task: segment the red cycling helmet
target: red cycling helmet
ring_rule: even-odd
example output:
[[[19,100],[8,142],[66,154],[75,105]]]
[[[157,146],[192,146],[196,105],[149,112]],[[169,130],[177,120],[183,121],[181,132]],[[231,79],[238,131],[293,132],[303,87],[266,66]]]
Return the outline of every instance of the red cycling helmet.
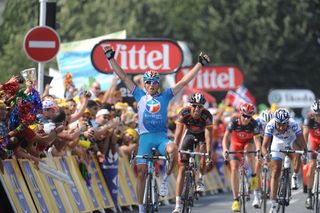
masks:
[[[249,116],[253,116],[255,112],[255,106],[253,104],[247,103],[242,103],[240,106],[239,110],[241,114],[243,114]]]

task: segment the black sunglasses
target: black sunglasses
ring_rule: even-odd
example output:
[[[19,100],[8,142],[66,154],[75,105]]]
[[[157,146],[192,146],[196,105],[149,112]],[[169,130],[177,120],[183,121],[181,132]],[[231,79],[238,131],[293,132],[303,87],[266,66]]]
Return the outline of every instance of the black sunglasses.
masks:
[[[144,83],[149,84],[159,84],[159,82],[155,81],[147,81]]]
[[[193,104],[192,105],[193,108],[199,107],[197,108],[203,108],[203,105]]]
[[[242,115],[243,117],[247,119],[250,119],[252,116],[247,115],[243,114]]]

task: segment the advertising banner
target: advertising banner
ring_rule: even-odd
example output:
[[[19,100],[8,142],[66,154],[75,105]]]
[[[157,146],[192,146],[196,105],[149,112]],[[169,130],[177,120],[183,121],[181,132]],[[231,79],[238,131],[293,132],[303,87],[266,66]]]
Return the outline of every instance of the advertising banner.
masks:
[[[16,160],[4,160],[3,162],[2,160],[4,167],[4,174],[0,173],[0,179],[3,186],[11,203],[12,208],[15,212],[24,213],[30,213],[37,212],[37,210],[34,204],[25,182],[22,174],[19,168],[18,164]]]
[[[113,208],[114,206],[110,193],[106,184],[102,173],[100,169],[99,164],[95,156],[92,156],[92,158],[90,162],[90,168],[89,168],[92,175],[92,184],[94,185],[96,184],[99,191],[99,195],[97,197],[100,201],[102,204],[103,208]]]
[[[66,193],[69,198],[70,203],[75,212],[89,212],[93,208],[91,202],[89,204],[88,200],[89,200],[84,191],[82,184],[76,171],[76,166],[72,161],[72,157],[64,157],[62,158],[56,158],[54,159],[55,163],[56,164],[58,169],[69,175],[73,180],[75,184],[74,186],[66,185],[67,184],[64,185]]]
[[[280,107],[284,107],[299,108],[310,107],[314,100],[315,100],[315,96],[313,92],[309,90],[305,89],[277,89],[271,91],[268,96],[268,102],[271,104],[275,104],[279,106]]]
[[[234,66],[208,66],[202,68],[198,73],[195,78],[188,83],[188,87],[200,90],[213,91],[224,91],[236,89],[238,87],[243,84],[243,76],[242,72],[238,67]],[[175,77],[176,82],[180,81],[183,77],[185,75],[190,72],[193,66],[185,67],[180,69],[177,73]]]
[[[93,66],[99,71],[103,73],[113,73],[112,68],[110,64],[104,55],[103,46],[111,46],[115,51],[115,58],[120,66],[126,73],[131,74],[143,73],[149,70],[155,70],[162,74],[171,73],[175,72],[180,69],[181,65],[183,61],[183,53],[179,45],[175,42],[171,40],[155,40],[157,39],[150,40],[144,39],[146,40],[105,40],[95,45],[92,51],[91,58]]]
[[[51,203],[52,197],[46,191],[43,183],[38,172],[30,161],[23,159],[19,159],[18,161],[21,167],[21,169],[24,175],[26,182],[27,183],[31,193],[34,201],[39,212],[57,212],[58,210],[55,205],[51,205]]]
[[[126,39],[126,30],[121,31],[98,37],[89,39],[71,42],[61,44],[57,57],[58,67],[63,77],[68,73],[72,73],[72,79],[74,83],[77,88],[83,87],[83,89],[88,89],[93,82],[97,79],[101,84],[102,90],[109,88],[112,80],[112,75],[108,76],[104,74],[97,71],[94,67],[91,62],[91,52],[93,47],[98,43],[103,40],[108,39]]]

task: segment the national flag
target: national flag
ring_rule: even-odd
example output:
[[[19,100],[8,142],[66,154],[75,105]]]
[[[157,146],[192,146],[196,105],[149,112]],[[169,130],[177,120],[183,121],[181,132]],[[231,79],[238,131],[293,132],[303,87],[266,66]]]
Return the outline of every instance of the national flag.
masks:
[[[242,85],[243,86],[238,87],[235,91],[228,91],[227,95],[226,95],[225,99],[228,99],[228,101],[232,106],[237,107],[241,104],[244,103],[250,103],[255,105],[256,103],[254,96],[251,93],[246,87]]]

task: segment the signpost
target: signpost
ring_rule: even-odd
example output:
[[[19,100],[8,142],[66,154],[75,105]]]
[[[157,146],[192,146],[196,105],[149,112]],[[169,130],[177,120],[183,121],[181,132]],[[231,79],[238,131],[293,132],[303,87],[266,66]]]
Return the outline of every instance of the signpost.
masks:
[[[39,26],[31,29],[26,35],[24,41],[24,49],[27,56],[32,60],[39,63],[44,62],[42,63],[47,62],[51,60],[55,57],[58,52],[60,44],[60,40],[58,35],[52,28],[44,26]]]
[[[59,36],[57,34],[52,28],[46,27],[46,5],[48,0],[39,0],[40,6],[39,27],[32,28],[26,35],[24,41],[24,49],[27,56],[34,61],[39,63],[38,64],[37,89],[41,95],[43,93],[44,75],[44,67],[45,63],[53,59],[59,50],[60,42]]]

